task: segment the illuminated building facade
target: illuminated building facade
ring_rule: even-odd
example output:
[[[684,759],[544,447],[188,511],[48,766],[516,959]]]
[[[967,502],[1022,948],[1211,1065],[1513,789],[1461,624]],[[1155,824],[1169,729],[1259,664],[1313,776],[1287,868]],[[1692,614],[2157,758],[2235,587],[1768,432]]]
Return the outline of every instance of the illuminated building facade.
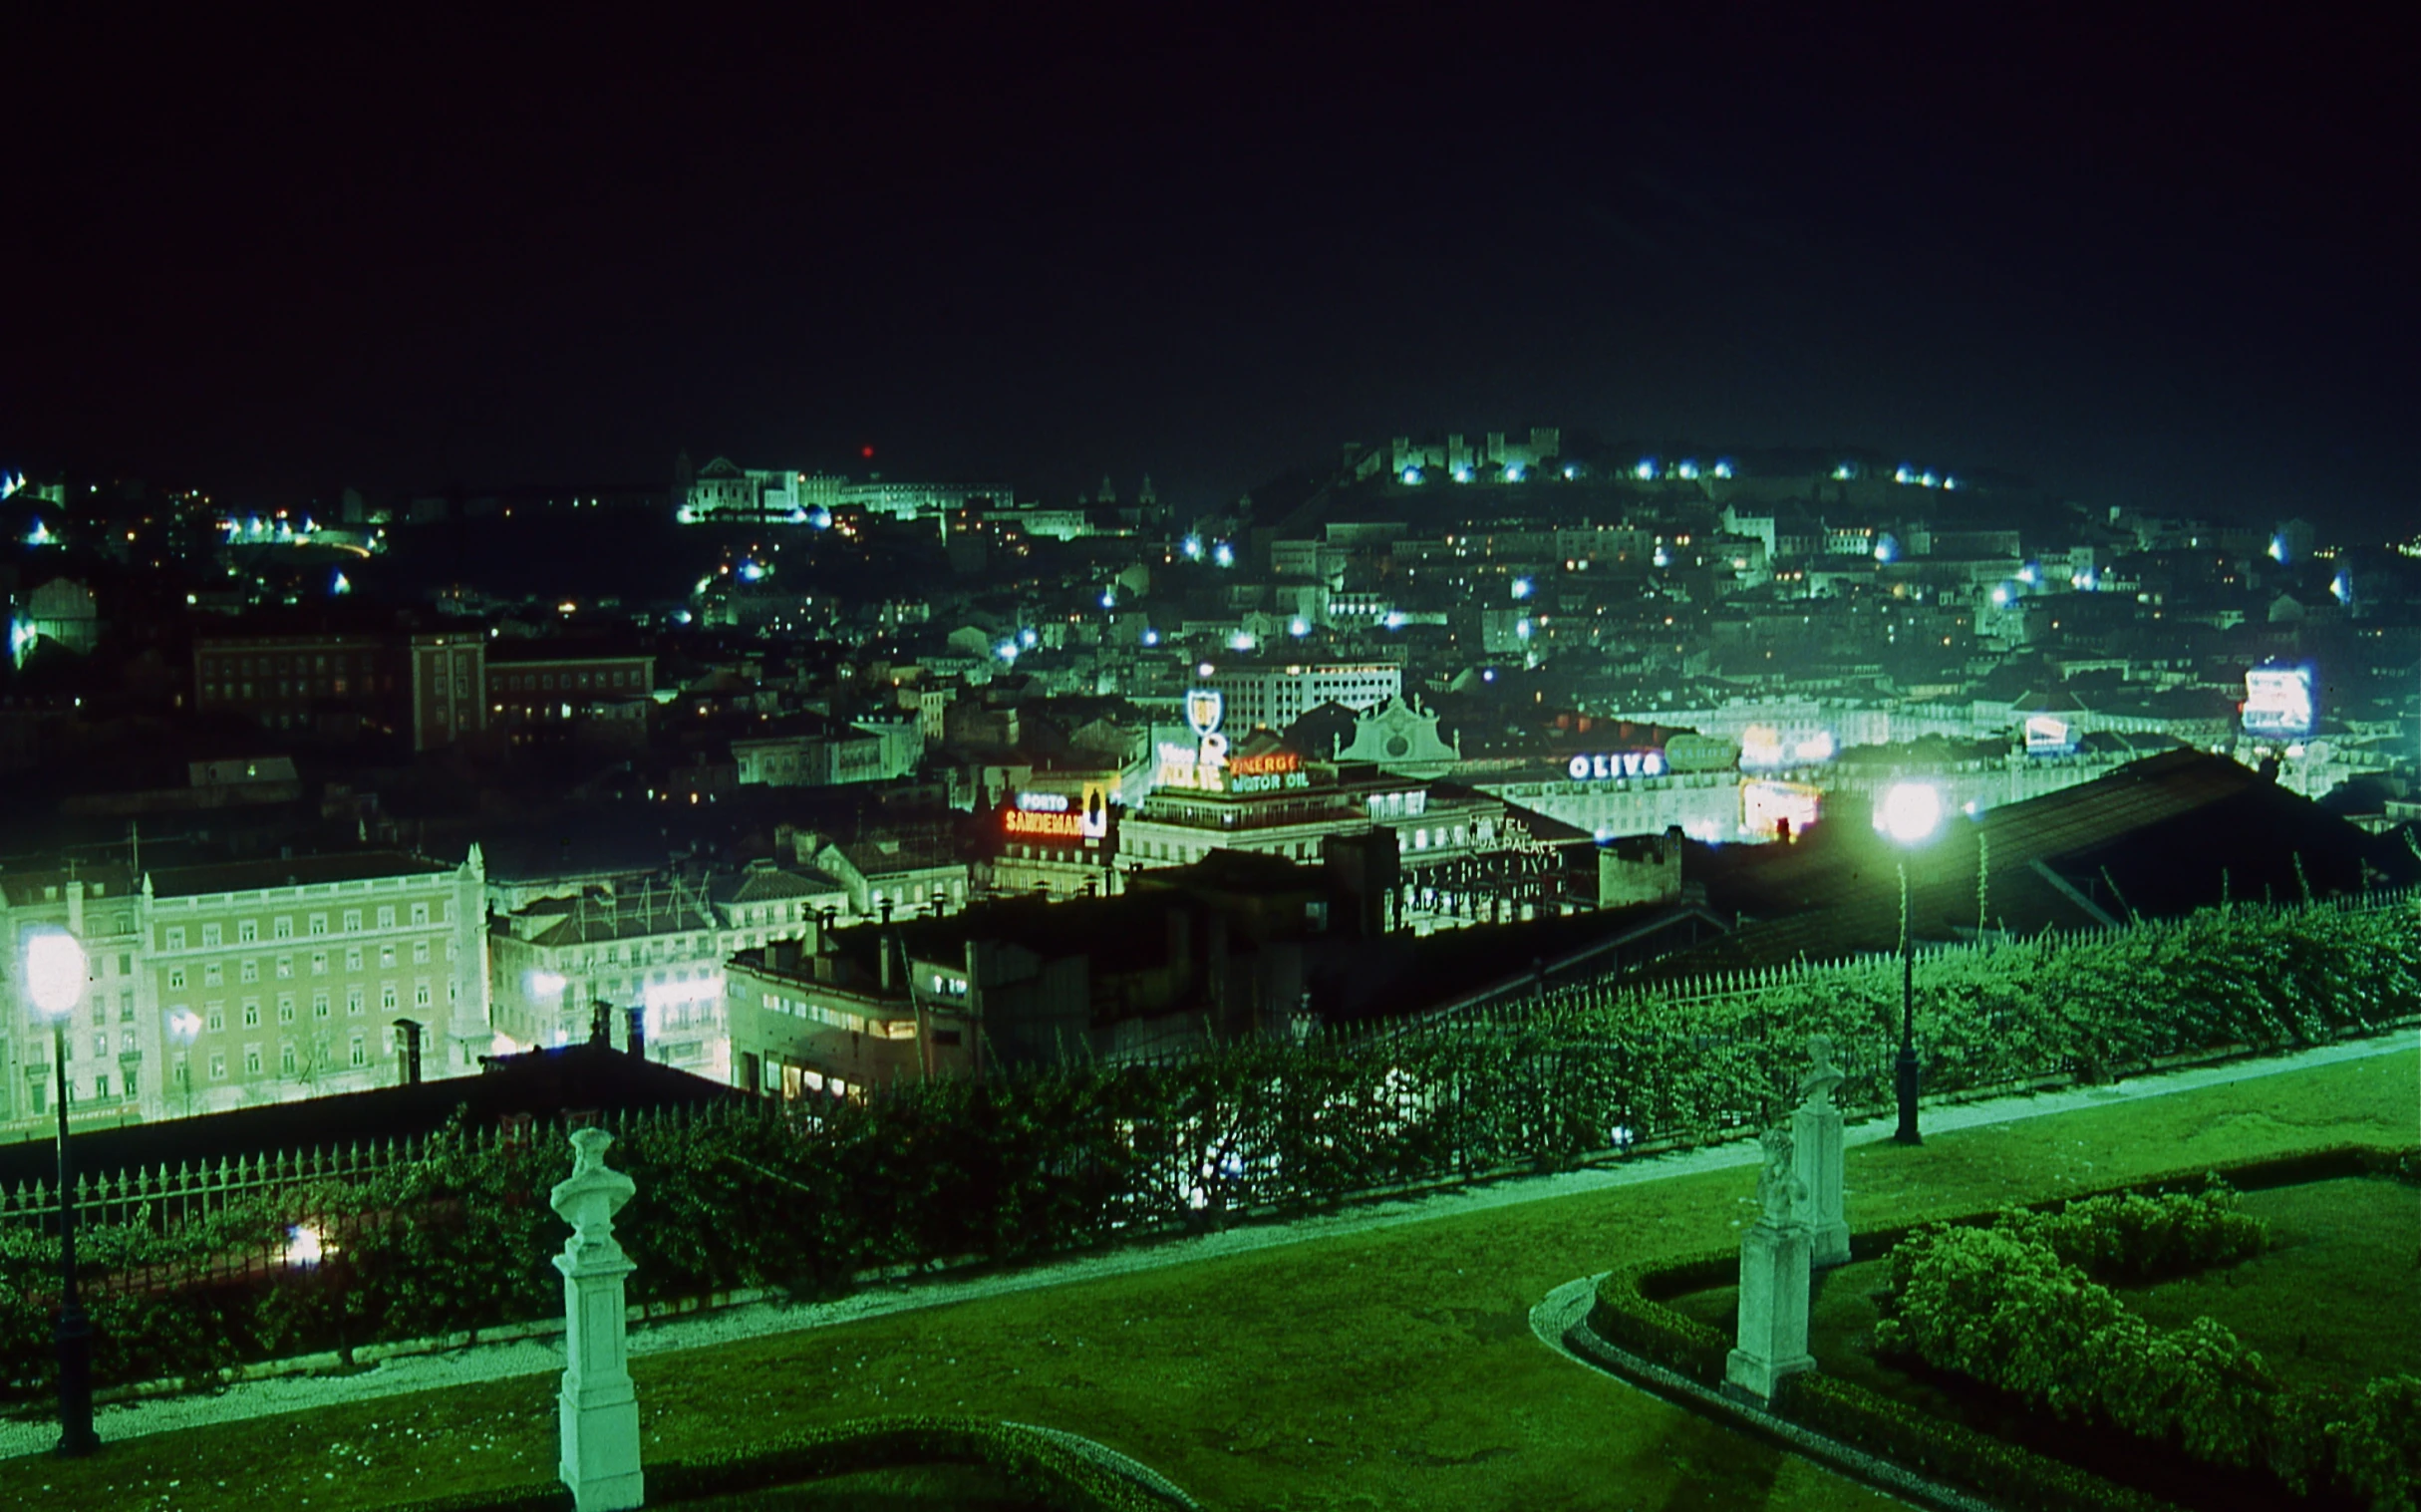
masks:
[[[843,895],[814,879],[759,861],[741,873],[701,883],[678,877],[650,878],[635,889],[591,889],[574,898],[541,899],[493,921],[489,931],[490,989],[499,1053],[589,1040],[600,1004],[610,1012],[612,1036],[624,1038],[629,1010],[640,1008],[648,1058],[720,1080],[728,1079],[732,1062],[724,1000],[724,961],[736,952],[781,941],[813,940],[821,916],[837,908]]]
[[[652,696],[656,676],[652,655],[587,651],[572,653],[559,643],[540,641],[513,643],[497,641],[485,647],[484,694],[490,716],[498,721],[545,722],[601,710],[616,711],[645,706]]]
[[[1402,695],[1402,666],[1392,662],[1320,663],[1237,663],[1220,664],[1202,682],[1224,695],[1226,723],[1232,730],[1285,729],[1315,707],[1333,702],[1359,712]]]
[[[965,507],[976,500],[1010,501],[1011,489],[997,487],[945,485],[869,478],[859,483],[839,475],[779,469],[743,468],[720,455],[699,469],[682,491],[676,517],[684,524],[783,524],[830,525],[834,513],[849,509],[906,520],[929,518]]]
[[[366,852],[174,869],[148,876],[143,902],[143,975],[168,1039],[162,1090],[172,1113],[196,1112],[396,1084],[407,1036],[400,1024],[418,1025],[421,1073],[428,1078],[473,1074],[491,1046],[485,948],[483,863],[475,844],[464,862],[453,866],[398,852]]]
[[[1162,742],[1156,785],[1140,806],[1122,816],[1117,829],[1116,862],[1123,873],[1200,863],[1217,850],[1271,856],[1302,864],[1323,863],[1332,839],[1366,836],[1382,828],[1392,833],[1400,859],[1396,924],[1418,930],[1516,917],[1566,905],[1565,861],[1555,847],[1587,836],[1564,832],[1547,818],[1514,812],[1502,799],[1464,787],[1392,774],[1365,762],[1308,760],[1262,731],[1231,751],[1224,743],[1217,690],[1199,689],[1188,695],[1189,723],[1198,743]]]
[[[66,1036],[70,1093],[79,1120],[129,1123],[396,1084],[406,1021],[418,1027],[424,1077],[470,1074],[489,1048],[481,860],[474,846],[465,862],[454,866],[399,852],[375,851],[159,870],[137,882],[123,865],[11,871],[1,887],[0,928],[13,940],[29,927],[48,924],[76,935],[89,955],[91,988]],[[16,999],[12,970],[0,1058],[0,1132],[40,1136],[51,1099],[50,1036]]]

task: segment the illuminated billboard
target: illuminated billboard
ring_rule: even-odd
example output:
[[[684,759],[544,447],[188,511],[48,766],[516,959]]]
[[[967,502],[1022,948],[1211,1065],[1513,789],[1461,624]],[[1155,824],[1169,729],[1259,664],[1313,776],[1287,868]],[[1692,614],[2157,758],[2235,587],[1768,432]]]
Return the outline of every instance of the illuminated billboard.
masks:
[[[1805,833],[1821,816],[1822,790],[1809,785],[1770,779],[1755,779],[1741,783],[1742,829],[1752,835],[1769,839],[1789,839]]]
[[[1665,756],[1661,751],[1650,750],[1575,755],[1568,759],[1567,774],[1573,781],[1586,781],[1659,776],[1666,771]]]
[[[2076,748],[2075,729],[2066,721],[2052,715],[2038,714],[2026,717],[2023,727],[2025,752],[2031,756],[2055,756],[2073,754]]]
[[[2314,676],[2309,666],[2251,668],[2246,675],[2246,697],[2241,709],[2244,734],[2260,739],[2295,740],[2309,737],[2315,728]]]

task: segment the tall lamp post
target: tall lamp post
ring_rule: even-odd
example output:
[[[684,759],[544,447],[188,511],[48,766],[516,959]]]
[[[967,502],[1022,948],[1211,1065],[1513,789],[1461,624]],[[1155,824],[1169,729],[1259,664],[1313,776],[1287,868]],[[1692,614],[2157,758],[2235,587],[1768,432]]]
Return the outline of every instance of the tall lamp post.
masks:
[[[77,1006],[84,998],[89,978],[87,952],[70,932],[53,929],[31,933],[25,941],[24,982],[36,1013],[52,1025],[57,1105],[57,1160],[60,1207],[62,1303],[55,1336],[58,1355],[61,1436],[55,1452],[61,1457],[82,1457],[100,1446],[93,1425],[91,1377],[91,1326],[80,1302],[76,1276],[73,1171],[70,1141],[66,1030]]]
[[[193,1098],[190,1075],[189,1051],[203,1027],[201,1019],[188,1009],[180,1008],[167,1016],[163,1024],[168,1038],[180,1051],[174,1069],[176,1081],[181,1093],[186,1117],[191,1115]]]
[[[1913,1039],[1914,994],[1913,989],[1914,946],[1908,852],[1932,839],[1942,823],[1943,805],[1939,788],[1924,782],[1901,782],[1888,789],[1875,812],[1875,825],[1901,848],[1896,858],[1899,884],[1903,995],[1902,1039],[1894,1069],[1898,1111],[1897,1142],[1913,1145],[1921,1142],[1918,1118],[1920,1066]]]

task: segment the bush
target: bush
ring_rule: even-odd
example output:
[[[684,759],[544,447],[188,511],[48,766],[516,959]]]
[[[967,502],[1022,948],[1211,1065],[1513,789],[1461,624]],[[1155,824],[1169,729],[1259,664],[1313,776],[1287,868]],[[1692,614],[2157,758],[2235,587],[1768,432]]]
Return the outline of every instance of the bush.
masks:
[[[2251,1258],[2269,1245],[2266,1225],[2238,1211],[2236,1194],[2213,1175],[2203,1191],[2156,1194],[2130,1192],[2073,1200],[2055,1212],[2010,1212],[1997,1225],[2024,1241],[2045,1245],[2063,1261],[2104,1282],[2140,1282],[2188,1273]]]
[[[2056,1214],[2002,1214],[1991,1227],[1922,1229],[1892,1251],[1889,1314],[1875,1331],[1878,1353],[1904,1353],[2016,1395],[2062,1419],[2104,1424],[2177,1449],[2202,1464],[2269,1474],[2294,1494],[2325,1486],[2384,1512],[2412,1512],[2415,1477],[2421,1473],[2421,1376],[2383,1376],[2352,1397],[2316,1388],[2288,1388],[2229,1329],[2206,1317],[2177,1330],[2154,1330],[2087,1273],[2132,1277],[2192,1270],[2191,1255],[2230,1261],[2258,1251],[2267,1239],[2261,1225],[2233,1211],[2233,1195],[2224,1190],[2151,1199],[2124,1195],[2073,1202]],[[2071,1263],[2055,1244],[2093,1264]]]

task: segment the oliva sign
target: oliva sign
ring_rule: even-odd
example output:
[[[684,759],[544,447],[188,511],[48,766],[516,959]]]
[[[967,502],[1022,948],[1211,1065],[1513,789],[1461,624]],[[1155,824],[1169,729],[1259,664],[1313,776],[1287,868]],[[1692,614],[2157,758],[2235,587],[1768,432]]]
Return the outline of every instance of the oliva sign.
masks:
[[[1575,755],[1567,763],[1568,776],[1575,781],[1662,776],[1666,768],[1664,756],[1658,751],[1630,752]]]

